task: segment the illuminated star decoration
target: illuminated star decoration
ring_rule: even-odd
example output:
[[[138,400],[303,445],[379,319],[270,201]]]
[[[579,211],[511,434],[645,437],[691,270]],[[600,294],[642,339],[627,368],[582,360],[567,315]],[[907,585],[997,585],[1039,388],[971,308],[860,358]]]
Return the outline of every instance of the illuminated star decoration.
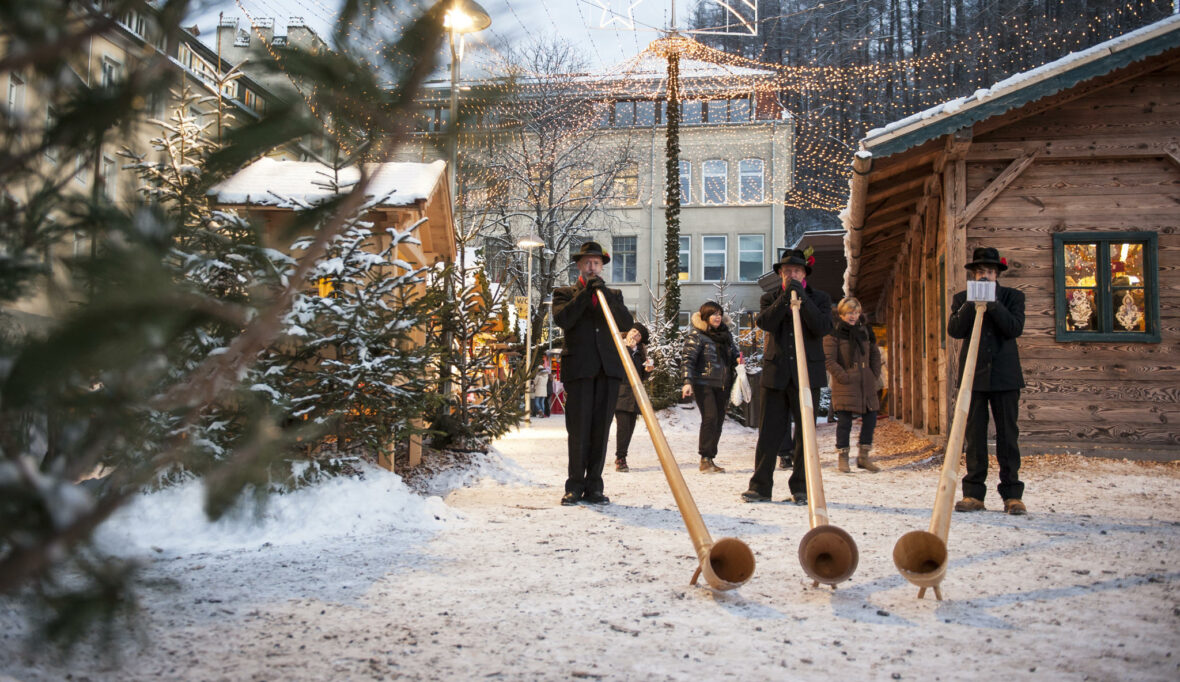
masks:
[[[595,0],[595,3],[603,9],[602,15],[599,28],[607,28],[613,23],[617,22],[627,29],[634,29],[633,9],[638,6],[645,0]],[[613,10],[612,7],[616,2],[627,5],[625,12]]]

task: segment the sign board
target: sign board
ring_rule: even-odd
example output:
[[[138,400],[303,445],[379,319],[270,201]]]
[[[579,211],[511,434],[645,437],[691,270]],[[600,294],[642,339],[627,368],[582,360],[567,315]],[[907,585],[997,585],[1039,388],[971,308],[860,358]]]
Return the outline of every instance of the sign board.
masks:
[[[516,296],[514,300],[514,307],[519,311],[524,312],[528,305],[528,297],[524,296]]]
[[[991,302],[996,300],[996,283],[988,281],[967,281],[967,301],[974,302]]]

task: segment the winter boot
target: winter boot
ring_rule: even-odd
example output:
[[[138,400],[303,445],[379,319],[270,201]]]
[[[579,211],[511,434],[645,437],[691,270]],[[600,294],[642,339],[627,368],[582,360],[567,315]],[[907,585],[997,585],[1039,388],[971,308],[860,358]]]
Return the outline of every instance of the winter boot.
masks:
[[[621,472],[629,472],[629,468],[625,457],[621,457],[616,459],[615,463],[616,471]]]
[[[850,448],[845,447],[843,448],[837,448],[838,462],[838,470],[843,473],[850,473],[849,460],[849,452]]]
[[[880,468],[869,460],[869,454],[872,448],[871,444],[861,444],[858,446],[857,467],[873,473],[879,472]]]
[[[702,473],[724,473],[725,469],[716,465],[712,458],[701,458],[699,468]]]

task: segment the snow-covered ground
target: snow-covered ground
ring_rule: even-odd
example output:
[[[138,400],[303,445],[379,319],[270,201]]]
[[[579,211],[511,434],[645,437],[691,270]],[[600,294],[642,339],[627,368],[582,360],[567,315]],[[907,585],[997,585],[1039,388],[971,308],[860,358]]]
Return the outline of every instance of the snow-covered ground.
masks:
[[[444,473],[423,485],[431,497],[416,496],[394,476],[371,471],[365,481],[343,481],[282,498],[259,520],[235,518],[211,527],[199,517],[199,489],[184,488],[141,499],[111,522],[100,537],[104,547],[147,561],[140,592],[142,634],[128,637],[115,663],[83,648],[69,661],[28,640],[29,627],[11,602],[0,601],[0,679],[318,679],[787,679],[1180,679],[1180,467],[1071,457],[1025,457],[1027,517],[1010,517],[996,511],[954,515],[950,538],[951,563],[943,587],[945,601],[920,600],[891,564],[892,547],[900,534],[927,526],[938,477],[937,463],[897,423],[885,420],[878,431],[886,472],[838,474],[833,461],[834,426],[818,429],[831,522],[852,533],[862,556],[855,576],[835,590],[812,587],[796,560],[797,543],[807,528],[807,509],[784,502],[787,472],[776,472],[775,503],[751,505],[738,501],[751,472],[755,432],[728,422],[718,461],[728,472],[706,475],[695,470],[696,412],[674,408],[662,414],[666,433],[712,536],[738,536],[754,550],[758,563],[753,579],[736,592],[720,593],[687,584],[696,563],[689,540],[642,424],[637,429],[629,473],[606,472],[607,506],[559,507],[565,466],[565,425],[555,416],[506,437],[470,471]],[[993,467],[988,507],[996,508]]]

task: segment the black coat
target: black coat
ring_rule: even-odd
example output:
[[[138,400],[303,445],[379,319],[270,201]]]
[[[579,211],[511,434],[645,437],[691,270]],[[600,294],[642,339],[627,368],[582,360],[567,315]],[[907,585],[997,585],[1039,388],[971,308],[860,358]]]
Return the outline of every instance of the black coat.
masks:
[[[624,379],[620,386],[615,411],[636,413],[640,412],[635,395],[628,380]],[[646,381],[650,374],[644,367],[647,357],[646,346],[640,342],[630,353],[630,358],[636,369],[641,382]]]
[[[584,287],[580,280],[574,286],[556,288],[553,293],[553,319],[564,332],[564,347],[562,353],[561,377],[563,381],[597,377],[600,370],[608,377],[626,380],[622,363],[601,309],[596,305],[592,305],[592,292]],[[624,304],[621,290],[607,289],[605,293],[618,328],[622,333],[630,330],[634,320]]]
[[[728,389],[734,376],[739,351],[733,338],[724,323],[721,328],[730,338],[724,348],[712,337],[706,333],[707,321],[702,320],[697,312],[692,314],[691,327],[685,340],[682,351],[681,374],[682,383]]]
[[[973,385],[973,391],[1003,391],[1018,390],[1024,387],[1023,374],[1019,358],[1016,340],[1022,333],[1025,320],[1025,296],[1021,291],[997,285],[996,303],[989,303],[983,322]],[[951,307],[952,312],[947,324],[948,334],[955,339],[969,339],[975,318],[975,304],[964,305],[966,301],[966,291],[961,291],[953,297]],[[961,348],[959,364],[959,379],[960,385],[969,343],[964,341]]]
[[[768,332],[762,364],[761,387],[782,390],[792,385],[798,386],[792,311],[790,305],[790,289],[780,288],[762,295],[760,303],[760,313],[756,323],[758,327]],[[827,384],[823,338],[833,330],[831,299],[826,293],[808,286],[803,291],[800,315],[810,388],[822,388]]]

